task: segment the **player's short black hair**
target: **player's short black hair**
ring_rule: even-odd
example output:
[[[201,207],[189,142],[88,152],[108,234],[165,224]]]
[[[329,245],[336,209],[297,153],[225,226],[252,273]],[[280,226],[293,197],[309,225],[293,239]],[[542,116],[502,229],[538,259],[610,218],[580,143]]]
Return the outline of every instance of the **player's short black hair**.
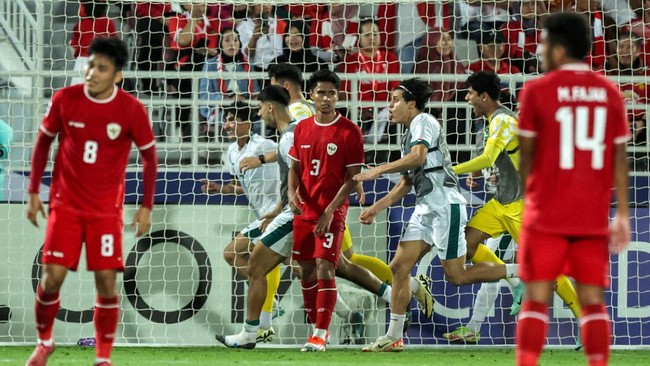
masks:
[[[581,14],[570,12],[564,13],[556,13],[549,16],[545,19],[543,28],[546,32],[546,39],[548,44],[552,46],[560,46],[566,49],[568,56],[575,59],[580,60],[584,59],[590,52],[592,45],[591,31],[587,17]]]
[[[318,82],[330,82],[335,84],[337,90],[340,90],[341,81],[337,74],[332,71],[328,69],[321,69],[313,73],[308,80],[308,85],[310,90],[314,89]]]
[[[126,64],[129,58],[128,48],[122,40],[116,37],[97,37],[91,43],[89,49],[89,55],[100,54],[105,56],[111,59],[115,67],[116,71],[121,71]]]
[[[298,87],[302,88],[304,81],[302,77],[302,73],[300,69],[294,65],[287,63],[281,64],[275,64],[270,66],[268,74],[269,78],[274,78],[280,82],[288,81]]]
[[[378,25],[377,21],[374,18],[370,17],[365,17],[360,20],[358,26],[358,31],[360,35],[361,33],[362,26],[369,24],[374,25]]]
[[[466,81],[466,87],[469,88],[470,87],[478,93],[478,94],[487,93],[489,97],[493,100],[498,101],[500,97],[501,90],[500,85],[501,81],[497,74],[491,71],[479,71],[469,76]]]
[[[269,85],[260,92],[257,99],[261,102],[274,102],[286,107],[290,104],[290,96],[287,90],[281,86],[275,85]]]
[[[238,101],[224,109],[224,118],[229,114],[234,115],[236,119],[239,119],[244,122],[249,121],[249,122],[253,121],[256,117],[257,111],[248,104],[242,101]]]
[[[402,81],[397,88],[398,89],[403,91],[403,96],[404,100],[409,101],[415,101],[416,108],[421,111],[425,108],[426,104],[429,100],[433,92],[430,86],[427,82],[417,78],[413,78]]]

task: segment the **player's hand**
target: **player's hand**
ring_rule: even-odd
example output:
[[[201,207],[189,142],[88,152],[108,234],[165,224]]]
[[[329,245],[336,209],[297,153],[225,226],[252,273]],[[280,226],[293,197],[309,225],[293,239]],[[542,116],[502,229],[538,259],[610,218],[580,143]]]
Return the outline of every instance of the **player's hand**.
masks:
[[[261,166],[262,164],[259,158],[257,157],[247,157],[249,158],[244,158],[240,163],[240,169],[242,173],[250,169],[254,169]]]
[[[274,209],[275,210],[273,210],[262,217],[259,229],[263,233],[271,222],[272,222],[274,218],[278,216],[280,212]]]
[[[202,185],[200,190],[204,193],[211,194],[215,194],[220,192],[221,190],[221,185],[220,185],[215,182],[204,179],[205,180],[201,180]]]
[[[356,196],[357,200],[361,205],[365,204],[365,194],[363,186],[364,185],[360,182],[358,182],[355,189],[356,189]]]
[[[27,218],[35,227],[39,227],[37,220],[38,214],[40,212],[43,218],[46,219],[48,214],[45,211],[44,206],[40,198],[39,194],[31,193],[30,192],[28,201]]]
[[[629,217],[617,214],[616,215],[610,226],[610,241],[609,248],[611,253],[617,254],[625,250],[629,243],[631,239],[631,233]]]
[[[373,223],[377,213],[373,205],[363,211],[362,212],[359,217],[359,220],[362,224],[369,225]]]
[[[144,207],[140,207],[135,216],[130,226],[136,230],[135,236],[138,237],[149,231],[151,227],[151,209]]]
[[[377,179],[381,175],[379,167],[374,167],[357,174],[353,177],[354,180],[358,182],[364,181],[373,180]]]
[[[289,202],[289,206],[294,215],[302,215],[302,211],[301,206],[304,202],[297,192],[293,192],[288,194]]]
[[[476,180],[473,176],[472,174],[469,174],[466,179],[466,185],[469,190],[476,189],[474,188],[478,188],[478,184]]]
[[[321,215],[314,228],[314,234],[318,236],[323,235],[329,231],[333,218],[333,213],[328,213],[327,210]]]

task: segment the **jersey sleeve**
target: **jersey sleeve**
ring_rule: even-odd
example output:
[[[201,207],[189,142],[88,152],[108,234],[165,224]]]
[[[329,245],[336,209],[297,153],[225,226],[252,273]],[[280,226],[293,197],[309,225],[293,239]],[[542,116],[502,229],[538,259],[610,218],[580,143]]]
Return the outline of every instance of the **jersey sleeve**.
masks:
[[[303,125],[299,124],[298,124],[295,129],[294,131],[293,142],[290,149],[288,153],[288,156],[291,160],[300,161],[300,157],[298,145],[299,143],[301,127]]]
[[[155,145],[155,138],[153,134],[152,126],[147,113],[143,104],[136,101],[133,113],[131,117],[132,125],[131,135],[135,144],[139,150],[145,150]]]
[[[311,117],[311,113],[306,107],[301,104],[300,104],[293,106],[290,111],[292,116],[296,121],[300,121],[309,117]]]
[[[491,144],[500,151],[505,149],[509,142],[514,138],[516,125],[515,120],[513,117],[506,114],[499,114],[490,122],[489,135],[485,145]]]
[[[524,86],[519,103],[519,113],[518,122],[519,122],[517,134],[524,137],[535,137],[538,132],[538,125],[537,125],[534,96],[534,83],[530,83]]]
[[[279,153],[278,159],[282,159],[287,165],[291,165],[291,160],[288,155],[293,145],[294,137],[294,132],[286,132],[280,141],[279,145],[279,149],[280,155]]]
[[[264,154],[268,152],[276,151],[277,149],[277,144],[273,141],[268,139],[264,139],[264,142],[261,144],[260,149],[260,154]]]
[[[55,93],[48,105],[41,125],[40,130],[45,134],[51,137],[55,137],[61,130],[63,126],[61,111],[61,103],[63,102],[64,98],[61,91],[56,93]]]
[[[434,139],[434,127],[432,123],[427,123],[427,120],[420,118],[415,118],[410,125],[411,139],[409,142],[409,146],[412,147],[418,144],[424,144],[428,149],[432,147]]]
[[[626,143],[631,137],[631,135],[628,123],[624,98],[620,91],[615,88],[614,93],[615,98],[612,98],[610,103],[615,121],[614,142],[616,144],[622,144]]]
[[[361,131],[359,127],[354,124],[349,135],[349,139],[346,140],[346,167],[361,166],[365,164],[365,157],[363,136]]]

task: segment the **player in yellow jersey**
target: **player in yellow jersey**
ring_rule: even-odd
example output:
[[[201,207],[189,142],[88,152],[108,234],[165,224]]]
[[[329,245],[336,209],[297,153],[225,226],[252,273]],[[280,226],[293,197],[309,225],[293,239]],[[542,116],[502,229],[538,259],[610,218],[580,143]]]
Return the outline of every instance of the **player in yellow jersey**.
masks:
[[[466,82],[468,89],[466,99],[477,116],[486,118],[490,122],[484,137],[484,150],[479,156],[453,167],[454,173],[459,174],[480,172],[484,169],[491,169],[496,181],[496,193],[470,220],[466,226],[465,235],[467,242],[467,256],[473,262],[482,262],[503,263],[494,253],[481,243],[491,237],[497,237],[507,231],[517,243],[521,229],[523,204],[523,189],[519,175],[519,144],[516,132],[518,121],[515,113],[499,103],[500,89],[500,79],[492,72],[481,71],[470,76]],[[577,318],[580,313],[576,292],[570,280],[565,276],[559,276],[556,281],[556,291]],[[521,283],[513,288],[514,301],[511,310],[511,315],[515,315],[520,311],[523,287]],[[468,178],[471,188],[473,179],[471,173]]]

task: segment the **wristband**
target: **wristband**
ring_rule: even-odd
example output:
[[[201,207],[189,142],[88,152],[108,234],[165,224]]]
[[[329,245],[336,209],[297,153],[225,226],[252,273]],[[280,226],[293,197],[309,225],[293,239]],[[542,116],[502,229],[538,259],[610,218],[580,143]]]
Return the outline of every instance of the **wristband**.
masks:
[[[260,154],[258,157],[259,161],[260,159],[261,164],[265,164],[266,162],[264,154]]]

